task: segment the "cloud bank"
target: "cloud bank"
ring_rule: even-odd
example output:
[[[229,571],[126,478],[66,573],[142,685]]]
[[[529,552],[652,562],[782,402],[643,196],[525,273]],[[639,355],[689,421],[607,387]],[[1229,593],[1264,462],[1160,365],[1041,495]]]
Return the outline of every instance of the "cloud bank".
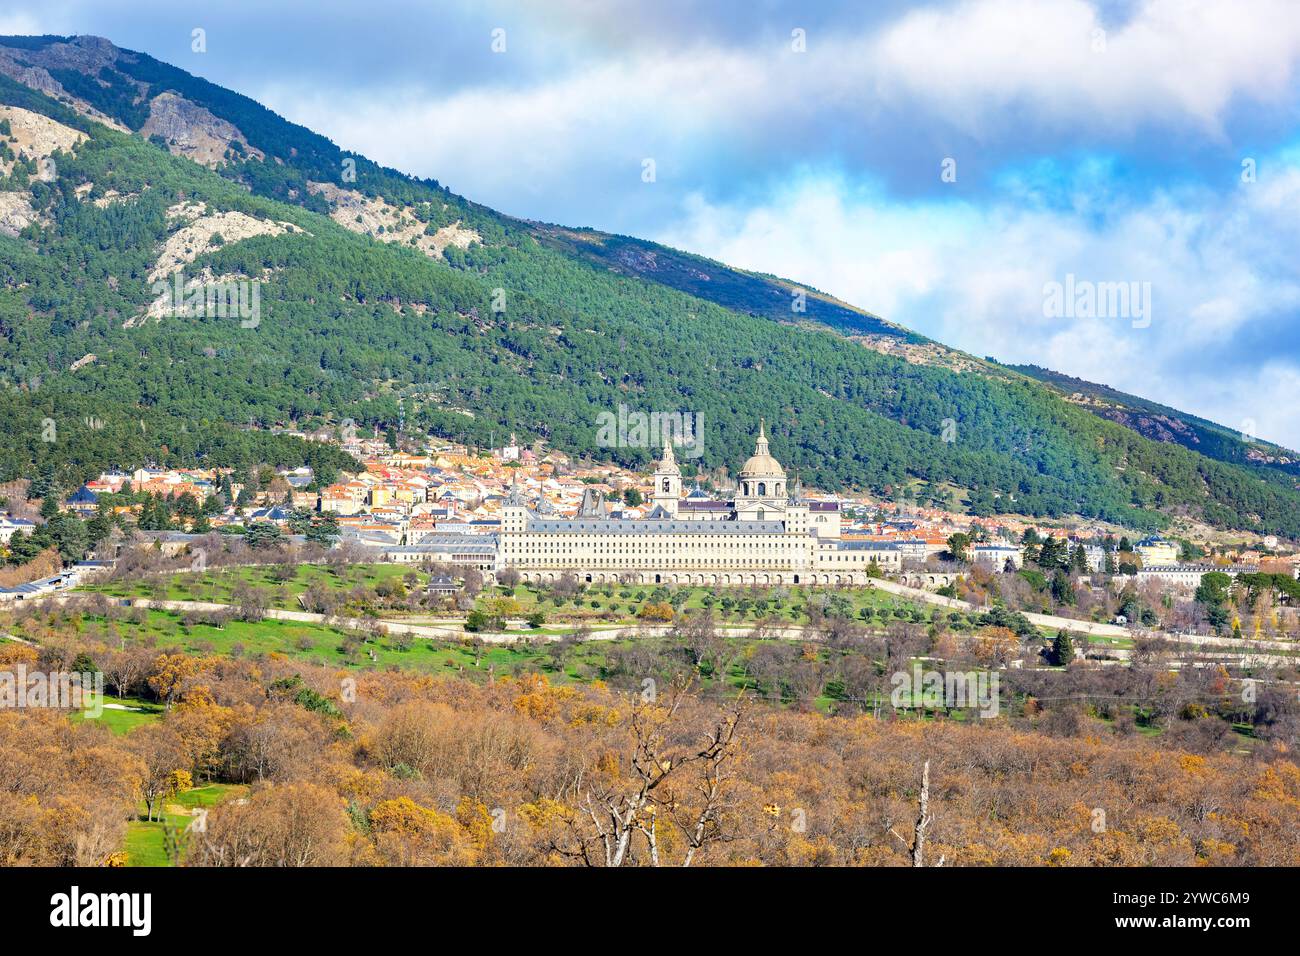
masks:
[[[348,147],[516,215],[643,236],[814,285],[957,347],[1101,381],[1298,448],[1300,428],[1290,412],[1300,400],[1296,247],[1300,165],[1300,18],[1289,0],[966,0],[807,4],[784,0],[661,1],[452,2],[304,3],[46,0],[12,3],[0,26],[15,32],[97,32],[239,90]],[[1043,286],[1070,275],[1089,281],[1150,282],[1152,322],[1143,329],[1119,319],[1062,319],[1043,315]],[[198,24],[208,30],[209,53],[191,55],[188,31]],[[656,161],[655,183],[640,178],[645,159]],[[494,54],[490,38],[504,29],[507,50]]]

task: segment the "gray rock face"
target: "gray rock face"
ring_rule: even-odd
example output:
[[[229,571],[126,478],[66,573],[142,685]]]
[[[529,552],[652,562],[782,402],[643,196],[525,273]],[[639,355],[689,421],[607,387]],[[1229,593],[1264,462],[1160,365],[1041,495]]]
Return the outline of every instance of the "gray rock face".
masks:
[[[239,142],[246,153],[262,159],[262,154],[249,146],[243,135],[235,126],[213,114],[205,108],[174,93],[166,92],[157,96],[151,101],[149,118],[139,132],[146,137],[158,135],[167,140],[171,152],[210,166],[220,164],[232,142]]]
[[[9,50],[0,47],[0,73],[16,81],[56,98],[66,95],[64,89],[44,68],[26,65],[18,62]]]
[[[67,42],[53,43],[38,49],[19,49],[0,46],[0,73],[56,99],[67,103],[78,112],[94,120],[124,131],[124,126],[68,92],[50,73],[49,69],[68,69],[94,76],[104,67],[114,65],[123,53],[109,41],[101,37],[79,36]]]

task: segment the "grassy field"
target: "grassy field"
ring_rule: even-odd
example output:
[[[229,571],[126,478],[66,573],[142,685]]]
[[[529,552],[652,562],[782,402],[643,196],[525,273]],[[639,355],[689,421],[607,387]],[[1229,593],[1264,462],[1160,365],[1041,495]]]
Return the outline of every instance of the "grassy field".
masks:
[[[270,606],[290,610],[302,610],[298,597],[315,583],[334,590],[348,590],[358,586],[371,589],[382,582],[397,583],[410,576],[418,587],[427,583],[428,576],[408,565],[385,563],[347,565],[337,571],[325,565],[300,564],[293,567],[291,576],[282,577],[278,567],[213,568],[202,572],[187,572],[166,576],[164,586],[155,586],[142,582],[110,582],[87,585],[78,590],[102,593],[108,596],[197,601],[226,604],[232,602],[234,590],[242,584],[267,589],[272,597]]]
[[[581,595],[565,600],[543,589],[521,584],[511,588],[500,586],[486,588],[479,596],[475,606],[488,612],[508,601],[509,617],[526,617],[539,610],[549,623],[626,624],[636,622],[647,604],[669,603],[677,614],[710,609],[720,625],[750,626],[761,619],[778,624],[799,625],[808,623],[810,605],[835,608],[856,620],[878,624],[895,620],[930,623],[936,607],[869,588],[840,589],[812,588],[713,589],[702,587],[674,587],[643,585],[590,585]],[[958,615],[963,622],[968,620],[967,614]],[[863,610],[869,610],[870,617],[863,618]],[[939,610],[945,617],[950,612]]]
[[[423,671],[459,673],[463,670],[500,675],[546,670],[559,679],[581,679],[572,666],[567,675],[553,664],[554,657],[542,643],[493,644],[476,647],[469,641],[413,639],[407,647],[393,637],[383,635],[365,642],[357,654],[349,655],[343,651],[344,637],[357,637],[349,632],[322,625],[272,620],[253,622],[232,621],[222,627],[205,624],[186,625],[180,612],[140,609],[137,621],[128,619],[112,622],[115,640],[146,642],[160,651],[177,648],[193,654],[250,655],[275,653],[290,658],[336,667],[383,667],[392,665]],[[575,653],[575,660],[596,666],[603,662],[610,646],[632,646],[633,640],[584,642]],[[139,721],[142,715],[106,710],[103,718],[125,724]],[[90,615],[78,616],[81,630],[106,626],[108,622]]]
[[[935,607],[872,589],[821,589],[779,588],[714,590],[701,587],[670,588],[646,585],[589,586],[577,599],[561,599],[541,589],[521,584],[512,589],[490,586],[478,596],[477,606],[485,610],[506,598],[512,601],[510,617],[526,617],[540,609],[554,633],[562,631],[565,625],[632,624],[646,603],[670,602],[678,612],[710,608],[722,623],[751,624],[761,618],[791,624],[807,623],[809,603],[836,604],[860,621],[863,610],[868,608],[877,622],[883,610],[886,620],[929,621]],[[170,575],[160,584],[118,582],[89,585],[79,590],[121,597],[232,603],[235,589],[242,585],[265,588],[271,596],[270,607],[301,611],[298,596],[315,584],[339,591],[406,581],[408,589],[425,586],[427,575],[403,564],[377,563],[351,566],[337,571],[323,565],[298,565],[290,576],[273,567],[214,569]],[[414,620],[442,619],[448,615],[427,612],[409,613],[377,607],[385,619]]]
[[[176,647],[195,654],[254,655],[272,653],[327,666],[346,668],[396,667],[478,680],[540,671],[556,682],[586,682],[616,677],[620,661],[634,647],[686,661],[688,654],[674,638],[597,639],[559,648],[541,639],[587,625],[597,638],[602,628],[638,623],[641,609],[651,604],[669,604],[676,615],[708,609],[736,651],[732,656],[738,661],[727,675],[705,675],[706,688],[722,693],[755,687],[743,664],[764,643],[746,637],[759,620],[778,626],[808,624],[810,607],[817,606],[880,630],[894,621],[925,624],[937,619],[969,633],[976,615],[956,613],[873,589],[742,589],[675,588],[633,585],[596,585],[567,600],[541,587],[487,587],[477,598],[477,608],[515,621],[541,611],[546,624],[521,632],[538,638],[537,642],[474,646],[469,639],[416,639],[377,635],[360,644],[356,633],[319,624],[267,620],[224,624],[187,623],[184,612],[137,609],[112,624],[106,639],[142,641],[160,649]],[[225,602],[240,582],[279,590],[276,605],[294,606],[290,598],[315,583],[343,590],[413,573],[402,565],[378,564],[351,567],[338,574],[324,566],[299,566],[290,580],[276,581],[276,568],[215,569],[170,577],[165,588],[118,584],[98,588],[111,595]],[[378,610],[383,619],[421,621],[448,619],[435,613],[407,614]],[[105,620],[87,616],[77,619],[77,629],[108,629]],[[763,688],[770,697],[792,702],[789,688]],[[807,652],[824,662],[833,651],[819,647]],[[828,709],[834,698],[824,694],[815,705]]]
[[[228,800],[239,798],[247,792],[247,786],[215,783],[186,791],[173,797],[165,806],[161,820],[149,821],[144,818],[144,808],[142,804],[139,818],[129,822],[124,848],[128,867],[163,867],[172,865],[166,847],[166,828],[170,827],[174,833],[181,833],[180,840],[185,840],[184,831],[195,821],[190,812],[195,808],[215,806]]]
[[[107,727],[116,734],[125,734],[142,725],[156,721],[162,717],[163,707],[156,703],[134,698],[119,698],[105,695],[103,712],[98,718],[89,718],[83,713],[73,713],[70,718],[77,721],[90,719]]]
[[[631,665],[640,676],[667,668],[691,669],[685,642],[678,638],[654,636],[561,643],[541,640],[502,644],[476,644],[469,640],[414,639],[408,643],[384,634],[357,645],[357,635],[321,625],[267,620],[253,623],[233,621],[221,628],[206,624],[185,624],[181,612],[137,609],[125,618],[111,622],[91,615],[71,614],[61,623],[114,646],[121,642],[144,642],[159,652],[176,648],[192,654],[240,656],[267,654],[338,668],[383,668],[392,666],[479,681],[539,672],[555,683],[587,683],[614,679]],[[763,690],[771,699],[793,703],[788,688],[760,687],[749,675],[746,664],[763,645],[790,646],[798,641],[756,639],[741,633],[725,638],[732,664],[725,675],[703,674],[701,690],[725,694],[745,688]],[[143,709],[138,711],[106,710],[100,719],[119,733],[159,717],[158,708],[143,701],[112,701]],[[847,652],[802,643],[805,654],[822,661]],[[815,703],[823,709],[830,707],[833,697],[825,694]],[[622,659],[633,653],[642,655],[633,666]]]

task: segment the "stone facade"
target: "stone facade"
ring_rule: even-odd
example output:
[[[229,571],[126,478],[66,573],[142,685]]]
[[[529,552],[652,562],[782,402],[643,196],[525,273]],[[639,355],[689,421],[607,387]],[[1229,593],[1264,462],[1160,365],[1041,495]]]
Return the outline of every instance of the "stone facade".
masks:
[[[646,517],[630,518],[608,513],[604,501],[586,500],[575,518],[557,518],[526,505],[515,490],[503,508],[498,570],[515,569],[523,580],[549,583],[571,573],[582,583],[624,583],[716,586],[781,585],[789,586],[866,584],[872,570],[897,571],[902,563],[897,545],[841,539],[839,507],[835,502],[806,502],[771,453],[761,424],[754,454],[741,469],[735,498],[725,501],[709,499],[696,492],[683,499],[681,475],[670,443],[654,475],[653,509]]]

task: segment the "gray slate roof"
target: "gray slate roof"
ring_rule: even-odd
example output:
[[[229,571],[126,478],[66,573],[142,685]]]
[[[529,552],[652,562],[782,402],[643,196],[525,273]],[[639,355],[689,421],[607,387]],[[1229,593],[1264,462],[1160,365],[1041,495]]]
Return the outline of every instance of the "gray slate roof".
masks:
[[[899,544],[895,542],[885,542],[850,539],[848,540],[839,540],[837,550],[846,551],[893,551],[899,549]]]
[[[785,532],[784,523],[780,521],[738,521],[716,520],[706,521],[671,519],[613,519],[579,518],[551,520],[530,515],[525,526],[527,531],[549,533],[572,532],[587,532],[609,534],[774,534]]]

